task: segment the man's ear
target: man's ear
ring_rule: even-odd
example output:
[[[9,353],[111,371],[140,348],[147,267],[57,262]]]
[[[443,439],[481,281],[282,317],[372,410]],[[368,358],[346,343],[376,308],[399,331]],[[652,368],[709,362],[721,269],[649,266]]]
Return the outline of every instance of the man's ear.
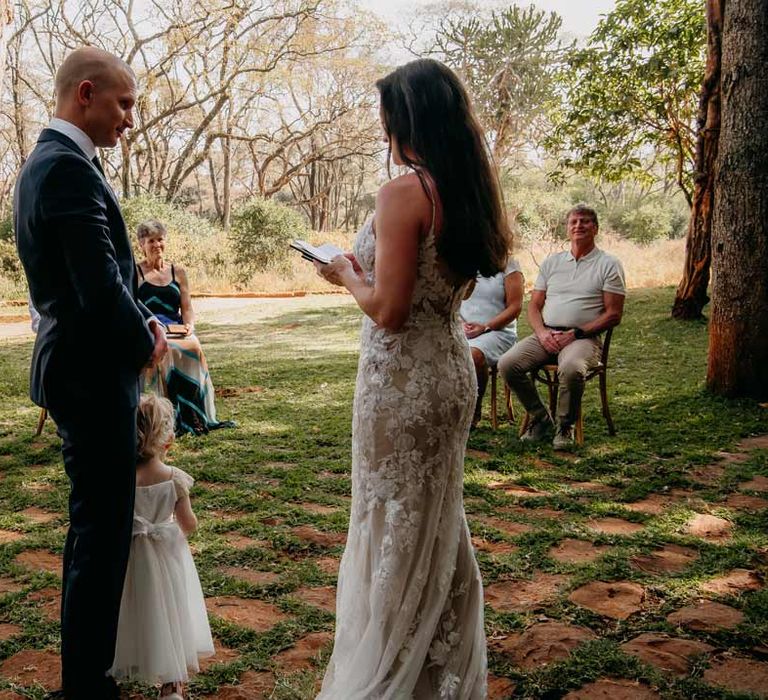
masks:
[[[94,84],[89,80],[84,80],[79,83],[76,89],[76,96],[78,103],[82,106],[87,106],[91,104],[94,98],[95,88]]]

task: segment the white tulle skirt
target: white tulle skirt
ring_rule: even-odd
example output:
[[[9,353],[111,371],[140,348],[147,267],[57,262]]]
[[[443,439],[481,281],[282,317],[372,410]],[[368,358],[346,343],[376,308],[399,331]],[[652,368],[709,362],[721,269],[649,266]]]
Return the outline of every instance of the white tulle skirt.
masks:
[[[114,678],[136,680],[151,684],[189,680],[189,672],[199,671],[199,658],[214,655],[214,649],[201,586],[187,541],[175,521],[153,526],[148,533],[134,534],[121,604],[115,659],[110,673]]]

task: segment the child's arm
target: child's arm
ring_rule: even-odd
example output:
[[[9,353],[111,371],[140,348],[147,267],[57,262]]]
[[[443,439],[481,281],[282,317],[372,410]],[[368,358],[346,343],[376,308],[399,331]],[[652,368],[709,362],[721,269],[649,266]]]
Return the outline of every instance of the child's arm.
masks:
[[[176,521],[183,533],[187,536],[194,532],[197,526],[197,518],[192,509],[191,502],[188,495],[182,495],[176,502],[174,512]]]

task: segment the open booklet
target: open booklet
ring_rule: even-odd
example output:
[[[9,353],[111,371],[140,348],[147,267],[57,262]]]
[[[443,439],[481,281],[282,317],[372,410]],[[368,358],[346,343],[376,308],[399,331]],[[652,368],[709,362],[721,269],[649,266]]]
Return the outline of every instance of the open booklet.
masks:
[[[328,264],[336,255],[341,255],[345,252],[339,247],[329,243],[323,244],[319,246],[314,246],[302,240],[296,239],[289,246],[298,251],[306,259],[319,262],[323,264]]]

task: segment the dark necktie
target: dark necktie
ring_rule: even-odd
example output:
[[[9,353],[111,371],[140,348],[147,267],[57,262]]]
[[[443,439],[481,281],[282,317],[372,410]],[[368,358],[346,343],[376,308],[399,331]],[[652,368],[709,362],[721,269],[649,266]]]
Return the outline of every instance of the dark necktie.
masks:
[[[99,156],[94,156],[92,160],[92,162],[102,175],[105,175],[102,165],[98,157]]]

